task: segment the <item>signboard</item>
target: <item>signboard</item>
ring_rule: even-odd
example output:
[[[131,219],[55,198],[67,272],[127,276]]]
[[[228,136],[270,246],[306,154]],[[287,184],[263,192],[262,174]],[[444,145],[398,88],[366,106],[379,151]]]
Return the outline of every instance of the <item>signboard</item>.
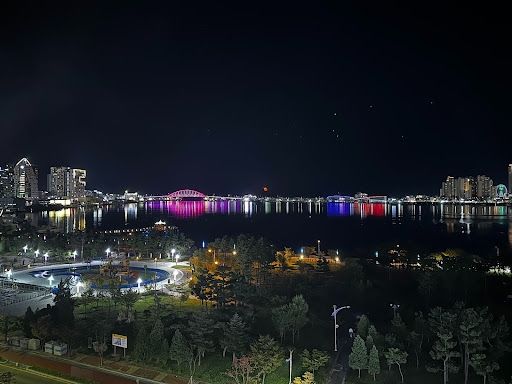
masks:
[[[126,349],[127,347],[127,336],[116,334],[112,334],[112,345],[115,347],[120,347]]]

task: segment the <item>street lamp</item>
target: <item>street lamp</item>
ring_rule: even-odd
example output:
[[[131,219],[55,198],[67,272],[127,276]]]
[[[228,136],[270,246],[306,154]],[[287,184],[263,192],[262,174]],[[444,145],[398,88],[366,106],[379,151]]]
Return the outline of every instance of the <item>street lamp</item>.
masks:
[[[320,242],[322,241],[318,240],[317,241],[317,247],[318,251],[317,252],[319,256],[320,254]]]
[[[155,262],[155,267],[157,267],[157,260],[156,256],[154,260]]]
[[[28,245],[26,245],[23,247],[22,248],[24,252],[25,253],[26,253],[28,249]]]
[[[53,275],[50,275],[49,279],[48,277],[50,287],[52,287],[52,283],[54,279]]]
[[[337,330],[339,327],[339,325],[337,323],[337,316],[338,312],[344,309],[350,309],[350,306],[343,306],[338,308],[336,305],[333,305],[333,311],[331,315],[333,317],[334,321],[334,351],[337,352]]]
[[[141,282],[142,284],[143,280],[139,277],[137,280],[138,288],[138,292],[140,293]]]
[[[76,261],[76,257],[78,253],[76,250],[72,253],[72,254],[74,261],[75,263]]]
[[[46,252],[43,256],[45,260],[45,265],[47,263],[49,256],[48,252]]]
[[[394,317],[396,317],[396,312],[400,306],[399,304],[390,304],[390,307],[393,309]]]
[[[178,264],[178,263],[180,256],[178,253],[175,257],[176,263],[177,266]]]
[[[108,258],[110,253],[111,253],[111,251],[110,247],[105,250],[106,254],[107,259]]]
[[[39,249],[38,249],[34,252],[35,254],[35,258],[37,258],[38,257],[40,253]]]
[[[8,279],[11,279],[12,275],[13,271],[12,273],[12,268],[8,270],[6,270],[6,274]]]
[[[176,249],[174,248],[172,248],[171,251],[172,258],[173,260],[176,252]]]
[[[176,281],[178,273],[179,273],[178,270],[175,269],[173,272],[174,284],[176,284]]]

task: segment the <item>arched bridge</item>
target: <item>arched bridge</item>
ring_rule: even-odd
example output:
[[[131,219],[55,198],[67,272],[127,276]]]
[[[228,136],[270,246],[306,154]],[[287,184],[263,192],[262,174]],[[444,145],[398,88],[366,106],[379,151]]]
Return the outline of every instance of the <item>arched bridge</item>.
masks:
[[[199,199],[203,199],[207,196],[206,195],[198,191],[189,189],[182,189],[184,190],[179,190],[169,194],[168,197],[171,199],[196,198]]]

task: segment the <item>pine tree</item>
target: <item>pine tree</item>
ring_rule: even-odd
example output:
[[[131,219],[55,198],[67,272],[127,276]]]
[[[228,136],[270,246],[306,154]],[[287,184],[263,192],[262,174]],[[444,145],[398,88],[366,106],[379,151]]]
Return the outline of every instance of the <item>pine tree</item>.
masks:
[[[366,347],[365,343],[360,335],[357,335],[354,341],[351,352],[349,356],[349,364],[350,368],[358,370],[358,376],[360,379],[360,374],[362,369],[366,369],[368,361],[368,356]]]
[[[311,353],[306,349],[301,353],[302,368],[315,374],[315,372],[322,367],[326,365],[329,360],[329,355],[325,352],[315,349],[312,350]]]
[[[163,345],[163,341],[165,340],[164,333],[164,327],[160,319],[158,317],[154,325],[152,330],[149,335],[149,351],[150,357],[154,359],[158,362],[162,359],[163,353],[162,349]]]
[[[477,354],[479,353],[471,355],[471,359],[470,364],[474,369],[477,374],[483,377],[483,384],[486,384],[488,375],[495,371],[501,369],[498,363],[494,361],[490,361],[485,354]]]
[[[262,380],[262,384],[264,384],[267,375],[273,372],[283,364],[283,352],[279,344],[272,337],[267,335],[268,336],[260,336],[259,339],[250,346],[251,353],[251,357],[258,375]]]
[[[368,373],[373,376],[374,382],[376,379],[376,375],[380,373],[380,361],[378,351],[375,345],[373,345],[371,349],[369,354],[368,365]]]
[[[403,374],[401,368],[401,364],[406,364],[408,353],[397,348],[388,348],[388,352],[385,352],[385,356],[387,360],[389,366],[396,364],[398,367],[401,377],[401,381],[403,384],[404,380]]]
[[[192,345],[194,345],[196,349],[198,361],[198,366],[202,365],[201,364],[201,358],[205,356],[205,352],[210,352],[214,350],[214,343],[213,339],[214,327],[215,322],[208,315],[203,312],[194,315],[189,323],[189,332],[191,340]]]
[[[142,324],[137,334],[133,354],[135,359],[142,362],[147,360],[149,357],[149,349],[148,336],[145,328]]]
[[[190,361],[191,358],[193,358],[193,352],[187,342],[185,338],[182,334],[179,329],[176,329],[169,348],[169,356],[170,360],[177,361],[178,369],[181,370],[181,365],[182,363]]]
[[[371,349],[374,345],[375,344],[372,336],[370,335],[369,334],[366,338],[365,345],[366,343],[367,350],[371,350]]]
[[[464,383],[467,384],[469,377],[469,366],[472,355],[482,350],[483,343],[482,332],[482,327],[483,319],[474,309],[470,308],[464,310],[462,314],[462,320],[459,326],[459,333],[460,343],[462,344],[464,357],[463,361],[464,365]]]
[[[357,334],[360,335],[363,340],[365,340],[368,334],[370,324],[369,320],[367,316],[363,314],[360,318],[357,324]]]
[[[292,334],[292,343],[294,344],[296,335],[298,337],[301,330],[308,321],[307,315],[309,307],[302,295],[297,295],[293,297],[292,302],[288,305],[288,309],[289,323],[291,328]]]
[[[290,326],[290,321],[287,309],[287,304],[273,309],[272,312],[272,321],[275,327],[279,334],[281,343],[283,343],[287,330]]]
[[[246,347],[248,341],[247,330],[247,326],[240,316],[235,313],[226,326],[224,332],[224,336],[222,340],[223,352],[223,356],[225,356],[225,352],[228,351],[232,352],[233,356],[233,360],[235,358],[237,353],[239,354],[243,353]]]

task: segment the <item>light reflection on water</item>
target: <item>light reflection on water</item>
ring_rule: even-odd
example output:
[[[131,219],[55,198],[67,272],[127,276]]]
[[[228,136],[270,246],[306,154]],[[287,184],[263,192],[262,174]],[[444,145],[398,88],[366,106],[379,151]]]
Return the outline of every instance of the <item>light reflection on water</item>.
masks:
[[[55,211],[27,214],[26,218],[33,226],[47,226],[51,230],[69,233],[73,231],[94,228],[112,229],[124,225],[128,227],[135,227],[151,224],[152,219],[185,220],[195,219],[211,215],[236,216],[249,218],[276,215],[311,217],[342,218],[348,217],[361,220],[369,218],[381,218],[387,220],[392,224],[402,224],[407,221],[445,225],[447,233],[465,233],[469,234],[473,231],[489,231],[494,224],[508,225],[505,230],[509,243],[512,244],[512,207],[491,205],[414,204],[354,203],[345,203],[291,202],[287,201],[275,202],[256,202],[236,200],[219,200],[217,201],[155,201],[142,204],[133,203],[122,205],[114,205],[92,208],[69,208]]]

